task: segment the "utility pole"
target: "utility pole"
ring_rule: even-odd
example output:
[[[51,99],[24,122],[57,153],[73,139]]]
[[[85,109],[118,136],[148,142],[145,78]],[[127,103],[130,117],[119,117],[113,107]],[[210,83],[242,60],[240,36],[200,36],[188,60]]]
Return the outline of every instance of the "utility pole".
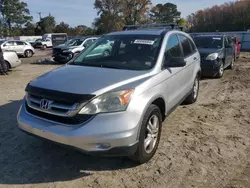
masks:
[[[41,22],[41,12],[36,13],[39,15],[40,20]]]

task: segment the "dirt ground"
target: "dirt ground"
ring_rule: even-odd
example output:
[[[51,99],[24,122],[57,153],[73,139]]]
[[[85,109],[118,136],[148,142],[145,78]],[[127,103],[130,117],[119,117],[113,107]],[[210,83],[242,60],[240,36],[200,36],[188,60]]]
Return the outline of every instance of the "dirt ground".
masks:
[[[227,70],[222,79],[202,79],[198,103],[188,106],[181,106],[165,121],[159,148],[154,158],[148,163],[140,166],[136,166],[126,158],[102,158],[86,156],[78,152],[31,137],[23,133],[17,128],[16,117],[20,102],[24,94],[24,88],[30,80],[58,66],[52,65],[35,65],[26,63],[12,71],[9,76],[0,77],[0,176],[0,187],[20,187],[27,188],[36,187],[59,188],[63,187],[78,188],[92,187],[143,188],[196,188],[243,188],[250,187],[250,79],[250,54],[243,54],[237,62],[234,71]]]

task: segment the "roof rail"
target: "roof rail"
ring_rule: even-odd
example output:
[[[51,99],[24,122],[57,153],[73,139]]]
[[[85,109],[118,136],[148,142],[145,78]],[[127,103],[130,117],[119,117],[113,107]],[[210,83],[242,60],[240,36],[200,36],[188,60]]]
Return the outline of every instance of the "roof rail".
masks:
[[[183,31],[184,27],[183,26],[179,26],[175,23],[156,23],[152,24],[145,24],[131,25],[127,25],[123,26],[123,30],[129,30],[144,29],[170,29],[168,30],[174,29],[178,29],[182,31]]]

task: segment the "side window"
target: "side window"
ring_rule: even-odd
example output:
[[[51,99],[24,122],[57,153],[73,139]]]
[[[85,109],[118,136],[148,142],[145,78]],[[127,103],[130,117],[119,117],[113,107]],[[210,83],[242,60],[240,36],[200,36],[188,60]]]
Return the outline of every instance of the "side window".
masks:
[[[172,57],[173,58],[181,57],[183,56],[182,53],[180,46],[180,45],[177,35],[171,35],[168,40],[165,52],[166,56],[165,59],[166,57],[165,61],[166,63],[170,61]]]
[[[188,38],[182,35],[178,35],[179,39],[183,49],[184,57],[191,56],[189,55],[193,54],[193,51],[190,43]]]
[[[228,41],[228,44],[232,46],[233,46],[233,41],[231,37],[227,37]]]
[[[85,41],[84,46],[86,46],[86,47],[92,44],[93,43],[92,39],[88,39],[90,40]]]
[[[197,49],[195,44],[192,40],[188,39],[189,43],[190,43],[191,47],[193,53],[196,52]]]
[[[224,47],[227,47],[229,43],[228,42],[227,38],[225,36],[224,39]]]
[[[22,45],[26,45],[24,43],[20,41],[16,41],[15,43],[19,46]]]
[[[10,41],[5,44],[7,46],[14,46],[15,45],[14,41]]]

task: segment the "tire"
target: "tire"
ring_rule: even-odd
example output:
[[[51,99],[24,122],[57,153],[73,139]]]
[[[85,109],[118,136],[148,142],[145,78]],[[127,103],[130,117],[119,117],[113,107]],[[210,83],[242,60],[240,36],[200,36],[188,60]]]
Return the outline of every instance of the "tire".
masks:
[[[192,104],[196,102],[198,98],[199,90],[199,86],[200,80],[198,75],[197,75],[194,81],[194,82],[191,94],[187,97],[183,103],[184,104]]]
[[[47,47],[47,45],[43,45],[42,48],[44,51]]]
[[[224,74],[224,64],[222,60],[221,63],[221,64],[217,74],[215,77],[216,78],[222,78]]]
[[[4,61],[3,68],[4,72],[6,72],[6,73],[10,70],[10,66],[8,62],[6,61]]]
[[[157,106],[152,104],[148,109],[144,117],[142,122],[140,131],[138,147],[134,155],[129,157],[138,164],[142,164],[148,162],[154,155],[158,147],[160,139],[162,127],[162,115],[160,110]],[[155,130],[150,129],[150,127],[155,127]],[[151,122],[151,126],[150,126],[149,122]],[[153,131],[151,132],[151,134],[149,130]]]
[[[110,52],[107,50],[106,49],[103,53],[103,56],[106,57],[110,55]]]
[[[233,57],[231,63],[228,68],[232,70],[234,67],[235,59],[237,58]]]
[[[26,50],[24,54],[25,57],[28,58],[32,57],[33,56],[33,52],[30,50]]]

